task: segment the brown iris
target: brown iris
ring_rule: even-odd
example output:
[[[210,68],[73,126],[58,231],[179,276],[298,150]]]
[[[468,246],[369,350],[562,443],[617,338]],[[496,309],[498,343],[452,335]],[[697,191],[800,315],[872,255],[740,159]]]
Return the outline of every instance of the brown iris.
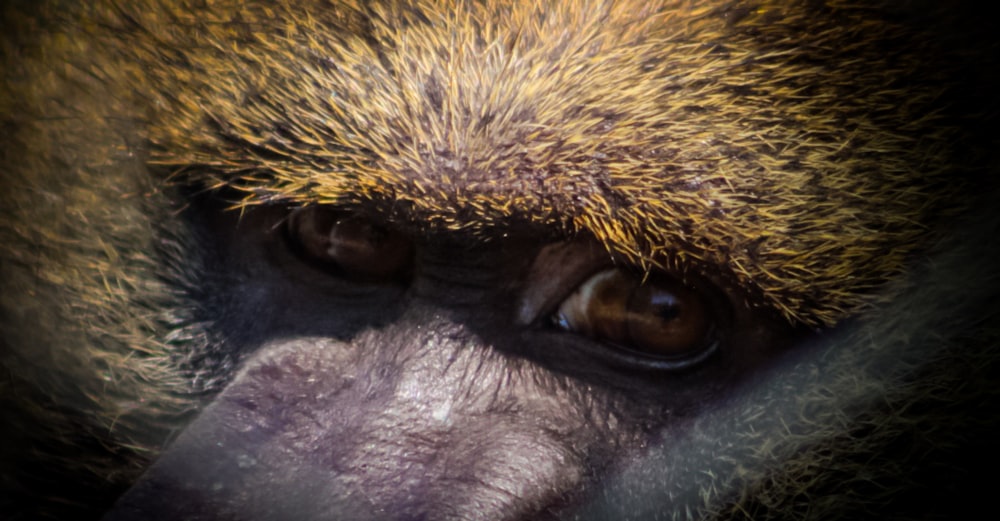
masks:
[[[337,269],[345,276],[354,277],[370,282],[399,280],[408,273],[412,259],[412,245],[403,235],[381,226],[366,218],[322,206],[310,206],[295,210],[289,215],[286,226],[289,238],[299,255],[311,263]]]
[[[664,276],[651,277],[645,281],[637,275],[618,269],[608,269],[591,276],[561,303],[552,319],[558,327],[596,338],[644,355],[669,359],[693,357],[710,348],[713,341],[714,321],[713,310],[708,299],[695,289],[675,279]]]

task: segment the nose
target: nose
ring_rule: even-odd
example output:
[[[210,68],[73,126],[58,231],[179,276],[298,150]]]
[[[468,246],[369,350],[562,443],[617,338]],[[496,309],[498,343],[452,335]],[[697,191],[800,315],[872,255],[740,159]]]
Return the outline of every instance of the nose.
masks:
[[[428,334],[422,338],[401,338],[392,329],[364,334],[348,343],[321,339],[300,339],[269,345],[260,351],[211,405],[188,427],[107,516],[106,520],[319,520],[514,519],[531,518],[551,504],[564,500],[582,481],[582,456],[573,448],[565,422],[555,426],[540,408],[551,401],[527,379],[512,378],[518,362],[454,339],[459,335]]]

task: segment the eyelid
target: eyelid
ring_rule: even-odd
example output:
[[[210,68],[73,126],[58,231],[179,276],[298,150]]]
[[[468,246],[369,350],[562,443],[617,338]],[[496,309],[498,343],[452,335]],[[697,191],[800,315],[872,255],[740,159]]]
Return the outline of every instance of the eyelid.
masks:
[[[674,371],[697,366],[714,355],[719,349],[721,341],[716,339],[705,348],[689,357],[678,359],[663,359],[653,358],[636,353],[626,348],[607,350],[606,356],[624,363],[630,368],[641,367],[658,371]]]
[[[526,326],[535,323],[551,312],[586,279],[598,271],[613,265],[613,258],[597,241],[581,239],[553,244],[545,247],[538,253],[525,279],[524,291],[516,308],[515,324]]]

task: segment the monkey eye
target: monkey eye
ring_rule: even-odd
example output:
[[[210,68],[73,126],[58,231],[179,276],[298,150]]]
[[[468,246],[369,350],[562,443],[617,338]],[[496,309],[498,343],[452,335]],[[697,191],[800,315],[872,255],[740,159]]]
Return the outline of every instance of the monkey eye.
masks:
[[[671,277],[661,275],[651,276],[645,281],[639,275],[613,267],[597,273],[586,280],[561,303],[550,319],[556,327],[591,337],[609,343],[658,367],[667,368],[680,368],[696,364],[709,356],[717,344],[717,318],[713,301],[702,292]]]
[[[286,222],[286,233],[292,247],[300,257],[310,263],[326,269],[334,269],[344,276],[371,282],[384,282],[395,281],[407,275],[412,262],[412,244],[403,235],[378,225],[360,216],[319,205],[300,208],[291,212]]]

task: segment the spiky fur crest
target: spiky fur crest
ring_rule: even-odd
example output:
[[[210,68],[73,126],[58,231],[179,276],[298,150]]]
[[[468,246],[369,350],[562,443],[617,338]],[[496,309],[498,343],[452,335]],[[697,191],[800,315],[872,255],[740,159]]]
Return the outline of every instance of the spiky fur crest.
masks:
[[[444,2],[424,1],[344,2],[318,10],[283,3],[240,9],[238,21],[227,21],[227,13],[186,8],[135,15],[151,33],[140,32],[133,62],[140,81],[154,89],[159,113],[152,128],[153,161],[211,186],[232,185],[248,192],[244,204],[290,201],[305,204],[379,203],[406,208],[407,217],[451,230],[487,227],[519,218],[573,233],[588,232],[636,264],[683,269],[725,267],[736,285],[758,288],[765,302],[793,320],[828,326],[857,311],[875,289],[899,275],[939,209],[957,187],[949,144],[956,132],[935,115],[936,100],[948,88],[948,73],[920,62],[924,42],[897,23],[850,4],[798,2]]]

